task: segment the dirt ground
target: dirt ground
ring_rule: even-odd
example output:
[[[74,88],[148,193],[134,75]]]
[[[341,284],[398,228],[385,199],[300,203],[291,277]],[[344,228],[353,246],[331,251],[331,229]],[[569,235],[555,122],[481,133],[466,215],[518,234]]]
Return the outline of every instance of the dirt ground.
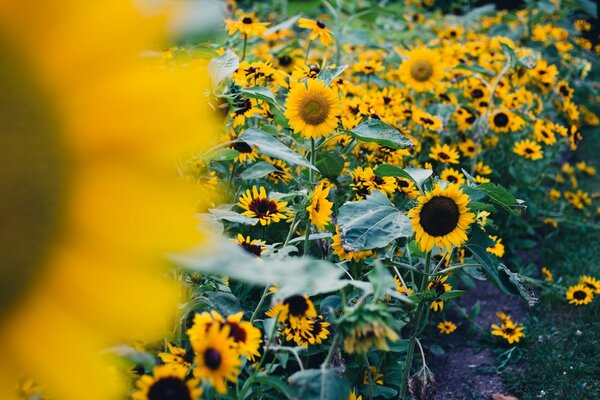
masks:
[[[474,333],[465,326],[461,326],[458,330],[448,337],[450,345],[445,347],[445,354],[431,357],[432,369],[436,377],[438,388],[437,400],[490,400],[495,393],[511,395],[504,390],[502,381],[494,366],[495,355],[490,352],[489,348],[480,342],[481,334]],[[517,321],[522,321],[527,315],[527,304],[518,298],[506,295],[488,281],[478,281],[475,289],[469,291],[459,300],[459,304],[468,311],[479,300],[481,311],[473,321],[488,332],[490,324],[499,322],[495,314],[499,309],[509,314]],[[465,319],[457,315],[455,320]],[[452,312],[447,315],[452,320]]]

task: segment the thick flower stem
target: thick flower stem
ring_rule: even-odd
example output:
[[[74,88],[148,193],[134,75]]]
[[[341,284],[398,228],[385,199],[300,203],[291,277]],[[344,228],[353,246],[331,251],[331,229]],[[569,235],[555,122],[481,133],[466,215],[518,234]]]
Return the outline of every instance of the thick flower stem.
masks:
[[[413,328],[411,336],[409,340],[405,364],[403,370],[403,372],[398,399],[401,400],[405,400],[407,386],[409,377],[418,334],[426,303],[422,299],[418,304],[415,318],[413,322]],[[426,256],[425,269],[425,273],[422,278],[419,293],[422,293],[425,289],[427,285],[431,262],[431,252],[428,252]]]
[[[241,60],[242,61],[244,60],[246,55],[247,45],[248,38],[247,34],[244,34],[243,37],[243,48]]]

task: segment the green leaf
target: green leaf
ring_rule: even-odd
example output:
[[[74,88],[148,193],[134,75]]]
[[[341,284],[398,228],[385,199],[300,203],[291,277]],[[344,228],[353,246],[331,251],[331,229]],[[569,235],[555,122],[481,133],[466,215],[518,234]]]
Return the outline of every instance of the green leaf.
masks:
[[[221,55],[212,59],[208,65],[208,71],[212,81],[213,86],[218,86],[221,82],[232,74],[239,66],[239,60],[237,55],[228,49]]]
[[[243,88],[239,90],[245,98],[253,98],[261,100],[273,105],[278,105],[278,104],[272,92],[267,88],[259,86],[255,86],[253,87]]]
[[[326,68],[322,69],[317,76],[317,79],[322,80],[327,87],[340,75],[348,68],[348,65],[343,65],[332,69]]]
[[[225,220],[230,222],[239,223],[247,225],[254,225],[258,223],[258,219],[245,216],[234,211],[216,208],[212,208],[207,211],[218,220]]]
[[[581,9],[582,9],[589,15],[594,18],[597,18],[597,3],[594,2],[590,0],[576,0],[576,3],[578,3]]]
[[[206,153],[201,156],[202,160],[207,164],[213,161],[229,161],[234,159],[240,154],[237,150],[230,148],[219,148],[212,151]]]
[[[453,68],[455,70],[465,70],[481,74],[485,76],[494,76],[494,74],[480,65],[476,63],[470,64],[471,65],[463,64],[462,63]]]
[[[397,395],[397,390],[391,387],[378,385],[374,385],[372,389],[373,391],[373,395],[378,398],[380,397],[383,398],[388,399],[392,398]]]
[[[399,130],[388,124],[378,119],[368,119],[360,123],[357,127],[347,132],[359,140],[367,142],[375,142],[381,145],[396,149],[411,147],[414,145],[411,140],[402,134]]]
[[[234,314],[242,310],[238,300],[233,294],[219,291],[214,292],[204,292],[210,303],[211,308],[215,309],[223,315],[229,315]]]
[[[466,246],[472,252],[475,259],[481,265],[484,272],[489,279],[501,290],[505,293],[511,295],[519,295],[531,304],[536,302],[535,296],[524,286],[524,281],[519,275],[514,273],[501,263],[497,258],[486,251],[486,248],[494,244],[494,243],[484,231],[478,227],[472,228],[471,236]]]
[[[375,169],[374,173],[379,176],[384,176],[401,177],[409,179],[413,181],[420,188],[425,181],[432,175],[433,171],[428,169],[424,169],[408,168],[404,169],[394,165],[388,164],[381,164]]]
[[[333,369],[306,369],[308,370],[298,371],[289,377],[289,383],[296,390],[297,394],[296,398],[306,400],[338,400],[347,398],[350,391],[350,382]]]
[[[439,299],[444,300],[448,300],[459,297],[463,295],[464,295],[465,291],[461,290],[452,290],[448,292],[446,292],[444,293],[439,296]]]
[[[136,365],[142,365],[144,369],[149,370],[156,364],[155,357],[151,354],[143,351],[139,351],[129,345],[122,344],[113,347],[106,350],[107,352],[112,353]]]
[[[342,171],[345,163],[344,159],[340,156],[338,152],[332,151],[325,151],[317,154],[316,166],[319,170],[323,177],[327,178],[332,180],[338,177]]]
[[[282,299],[294,294],[302,293],[310,296],[335,291],[347,285],[350,281],[346,279],[341,279],[344,275],[343,271],[337,266],[327,261],[314,259],[307,257],[289,257],[285,255],[280,255],[275,252],[266,254],[259,258],[247,252],[230,240],[217,237],[208,245],[187,253],[170,255],[170,259],[177,264],[189,270],[219,276],[227,276],[231,279],[261,286],[278,285],[279,289],[273,296],[277,299]]]
[[[500,206],[505,209],[509,212],[514,215],[520,215],[522,206],[510,191],[499,185],[491,183],[483,183],[473,188],[476,189],[475,190],[485,194],[489,197],[492,202]]]
[[[260,152],[268,156],[286,161],[287,162],[294,165],[300,165],[316,170],[318,170],[303,157],[288,147],[277,139],[273,137],[266,132],[262,130],[254,128],[249,128],[242,133],[240,139],[252,146],[258,147]]]
[[[272,172],[277,170],[272,164],[264,161],[262,161],[254,164],[243,171],[239,174],[240,179],[245,180],[250,180],[262,178]]]
[[[279,31],[291,28],[295,25],[297,21],[300,17],[300,15],[296,15],[278,24],[271,27],[265,31],[264,36],[268,36]]]
[[[399,237],[408,237],[412,235],[412,228],[409,218],[402,212],[395,208],[384,194],[378,191],[374,191],[364,200],[346,203],[339,208],[338,222],[342,245],[348,251],[358,251],[383,247]]]
[[[372,283],[374,292],[373,293],[373,297],[375,301],[381,299],[385,294],[387,289],[391,288],[395,286],[394,280],[392,276],[378,259],[374,264],[375,268],[367,274],[368,280]]]
[[[518,65],[528,69],[532,68],[534,66],[529,62],[529,58],[519,59],[515,52],[513,48],[507,45],[506,43],[500,42],[503,52],[508,59],[511,69],[515,69]]]
[[[282,394],[289,399],[295,398],[292,392],[286,383],[277,377],[271,376],[258,375],[255,379],[255,382],[268,386],[276,390]],[[288,354],[284,353],[286,357],[290,357]]]

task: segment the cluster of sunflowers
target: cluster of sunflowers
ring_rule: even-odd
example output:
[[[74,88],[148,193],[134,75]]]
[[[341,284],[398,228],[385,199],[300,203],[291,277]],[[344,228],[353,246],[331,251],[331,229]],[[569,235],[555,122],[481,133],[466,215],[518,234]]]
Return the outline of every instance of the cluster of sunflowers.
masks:
[[[585,129],[599,124],[598,117],[581,103],[593,100],[592,91],[581,85],[590,71],[593,46],[582,35],[591,28],[579,19],[567,26],[566,12],[555,3],[552,12],[530,9],[511,13],[482,10],[463,18],[449,16],[428,18],[418,4],[390,6],[391,15],[375,14],[378,23],[390,29],[360,36],[366,22],[354,17],[361,2],[330,8],[313,19],[294,17],[286,20],[258,4],[251,14],[229,4],[225,28],[228,34],[210,47],[213,55],[209,65],[213,86],[210,103],[222,115],[224,128],[218,146],[189,158],[182,168],[186,177],[201,186],[215,206],[208,214],[249,258],[237,267],[269,276],[271,263],[293,263],[300,259],[320,259],[346,277],[331,281],[329,288],[286,288],[286,278],[265,280],[262,292],[252,285],[261,277],[238,278],[236,271],[222,272],[233,280],[193,274],[187,280],[192,289],[227,294],[253,317],[241,323],[242,311],[222,318],[214,309],[187,320],[189,343],[181,342],[159,357],[167,364],[140,379],[135,397],[141,400],[156,400],[149,394],[169,368],[170,380],[188,388],[188,397],[196,396],[200,380],[205,394],[225,395],[235,386],[236,397],[286,393],[272,377],[286,378],[290,391],[312,399],[315,382],[336,381],[348,398],[372,397],[374,385],[383,386],[380,376],[399,376],[384,389],[405,399],[410,375],[431,383],[421,341],[425,335],[454,333],[459,327],[444,316],[451,299],[461,296],[463,283],[486,276],[502,290],[535,301],[523,279],[502,262],[512,233],[501,228],[524,213],[526,203],[539,202],[525,220],[535,229],[558,228],[565,207],[556,208],[561,197],[580,213],[581,220],[596,220],[593,197],[578,188],[577,173],[593,175],[596,171],[582,160],[573,165],[564,158],[579,147]],[[525,336],[524,327],[500,312],[501,325],[492,325],[492,335],[500,336],[512,345]],[[597,290],[581,284],[568,290],[567,299],[581,305]],[[193,54],[190,48],[180,47],[168,51],[169,63]],[[415,374],[412,358],[417,346],[424,357]],[[546,286],[554,283],[550,271],[545,267]],[[291,353],[297,366],[287,363]]]

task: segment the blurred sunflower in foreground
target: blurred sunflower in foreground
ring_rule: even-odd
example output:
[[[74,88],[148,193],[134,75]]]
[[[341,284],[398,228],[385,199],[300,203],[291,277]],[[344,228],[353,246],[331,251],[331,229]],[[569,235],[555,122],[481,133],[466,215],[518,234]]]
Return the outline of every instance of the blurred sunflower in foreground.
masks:
[[[165,68],[140,59],[141,51],[164,47],[165,18],[147,11],[143,18],[132,2],[117,0],[90,2],[48,0],[43,2],[23,1],[0,1],[0,81],[0,147],[2,154],[0,213],[1,217],[0,318],[0,399],[12,399],[16,376],[25,372],[35,377],[52,398],[98,400],[119,398],[120,386],[107,361],[100,358],[102,350],[134,334],[141,339],[157,339],[169,326],[168,317],[177,305],[177,287],[161,276],[154,267],[166,266],[162,254],[196,245],[199,240],[194,221],[194,191],[178,179],[174,162],[177,157],[206,147],[212,124],[204,95],[206,74],[195,65]]]

